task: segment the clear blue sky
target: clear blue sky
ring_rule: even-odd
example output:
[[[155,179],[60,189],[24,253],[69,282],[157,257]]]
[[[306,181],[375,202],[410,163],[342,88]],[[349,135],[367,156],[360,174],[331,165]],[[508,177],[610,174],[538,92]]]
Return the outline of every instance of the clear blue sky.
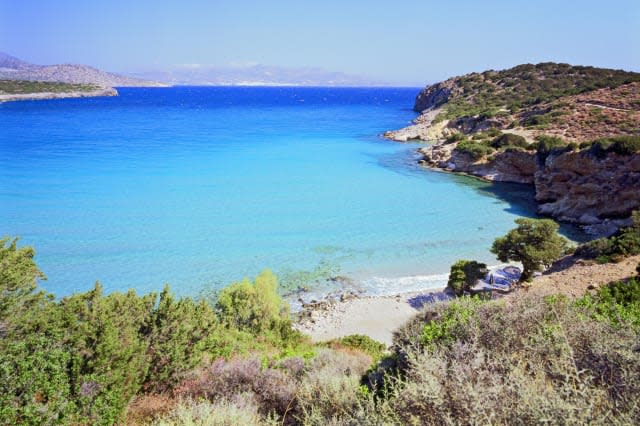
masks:
[[[279,66],[316,67],[368,76],[376,79],[400,83],[425,83],[472,71],[504,68],[523,62],[555,61],[640,71],[640,0],[527,1],[507,0],[486,1],[376,0],[259,0],[201,1],[89,0],[0,0],[0,50],[29,61],[42,64],[67,62],[88,64],[112,71],[132,71],[167,68],[179,64],[204,64],[219,65],[259,63]]]

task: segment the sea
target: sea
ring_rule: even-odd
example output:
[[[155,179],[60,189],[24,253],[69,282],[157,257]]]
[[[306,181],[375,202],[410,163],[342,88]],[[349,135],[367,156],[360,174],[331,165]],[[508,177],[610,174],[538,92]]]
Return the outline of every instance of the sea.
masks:
[[[375,295],[438,288],[445,285],[450,264],[459,259],[476,259],[491,265],[499,263],[489,251],[492,241],[514,226],[514,218],[536,215],[531,188],[513,184],[491,184],[472,178],[426,169],[417,164],[416,143],[401,144],[381,138],[383,131],[405,127],[417,116],[412,107],[419,88],[189,87],[119,89],[120,96],[110,97],[11,102],[0,104],[0,235],[20,238],[19,244],[35,247],[37,264],[47,277],[40,286],[59,297],[91,289],[98,280],[107,292],[135,289],[139,293],[161,290],[167,282],[178,295],[193,296],[207,294],[246,277],[251,278],[268,268],[280,278],[282,290],[289,295],[302,290],[314,295],[347,289]]]

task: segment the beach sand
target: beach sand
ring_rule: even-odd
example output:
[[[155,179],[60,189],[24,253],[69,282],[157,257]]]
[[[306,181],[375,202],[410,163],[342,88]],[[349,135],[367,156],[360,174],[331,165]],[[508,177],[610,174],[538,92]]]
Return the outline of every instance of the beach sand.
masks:
[[[309,335],[315,343],[354,334],[363,334],[388,345],[392,344],[393,332],[418,312],[425,304],[448,299],[450,297],[443,291],[428,290],[424,292],[405,293],[393,296],[370,296],[341,301],[336,301],[326,304],[321,308],[313,309],[296,324],[297,329]],[[528,287],[519,290],[542,296],[561,293],[571,297],[578,297],[601,285],[636,275],[635,269],[640,261],[640,256],[629,257],[621,262],[602,265],[568,256],[558,262],[541,276],[536,278]],[[515,293],[511,293],[505,298],[515,297]]]
[[[439,300],[445,300],[450,297],[441,290],[431,290],[423,292],[413,292],[390,296],[369,296],[342,301],[337,301],[327,305],[320,309],[311,310],[310,315],[297,323],[296,328],[310,336],[314,342],[324,341],[355,334],[363,334],[388,345],[392,343],[393,332],[417,313],[425,303],[432,303]]]

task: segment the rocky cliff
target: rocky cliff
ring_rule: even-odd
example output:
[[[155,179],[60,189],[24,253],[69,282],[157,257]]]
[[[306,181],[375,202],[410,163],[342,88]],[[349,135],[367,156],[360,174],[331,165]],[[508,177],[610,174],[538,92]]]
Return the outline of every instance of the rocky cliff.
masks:
[[[468,74],[426,87],[417,96],[414,109],[421,113],[412,126],[384,133],[386,138],[403,142],[414,140],[432,142],[418,150],[422,156],[421,163],[430,167],[473,175],[488,180],[534,184],[540,213],[552,216],[560,220],[592,226],[601,224],[600,231],[609,232],[628,218],[632,210],[640,208],[640,78],[640,73],[547,63],[535,65],[523,65],[507,70]],[[614,150],[601,149],[621,134],[620,149]],[[602,140],[599,150],[590,148],[596,140]]]
[[[420,161],[425,165],[449,171],[465,173],[491,181],[524,183],[533,185],[540,213],[551,216],[559,220],[589,226],[604,224],[606,228],[598,227],[593,228],[606,233],[613,231],[615,226],[624,224],[632,211],[640,208],[640,153],[629,155],[619,155],[615,153],[608,153],[604,156],[598,156],[590,150],[552,152],[543,162],[535,152],[523,151],[505,151],[497,154],[489,160],[476,161],[470,155],[454,151],[456,144],[439,143],[419,149],[423,157]]]

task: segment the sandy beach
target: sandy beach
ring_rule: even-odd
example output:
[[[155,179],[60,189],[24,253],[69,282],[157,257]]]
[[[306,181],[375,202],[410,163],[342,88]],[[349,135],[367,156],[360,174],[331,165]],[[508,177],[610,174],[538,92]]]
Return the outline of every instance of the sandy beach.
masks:
[[[308,316],[302,317],[296,325],[297,329],[311,336],[314,342],[329,340],[353,334],[363,334],[388,345],[392,344],[393,332],[419,311],[425,304],[449,299],[444,290],[405,293],[392,296],[368,296],[324,304],[323,306],[309,311]],[[630,257],[619,263],[601,264],[568,256],[561,260],[526,287],[521,290],[542,296],[552,294],[561,293],[571,297],[578,297],[590,290],[607,283],[636,275],[635,269],[640,261],[640,256]],[[510,293],[506,298],[513,297],[514,293]]]
[[[431,289],[423,292],[412,292],[389,296],[367,296],[329,303],[321,308],[310,310],[310,316],[300,320],[296,326],[301,331],[310,336],[315,343],[354,334],[363,334],[388,345],[392,343],[393,332],[414,315],[426,304],[449,299],[444,289],[436,290]]]

